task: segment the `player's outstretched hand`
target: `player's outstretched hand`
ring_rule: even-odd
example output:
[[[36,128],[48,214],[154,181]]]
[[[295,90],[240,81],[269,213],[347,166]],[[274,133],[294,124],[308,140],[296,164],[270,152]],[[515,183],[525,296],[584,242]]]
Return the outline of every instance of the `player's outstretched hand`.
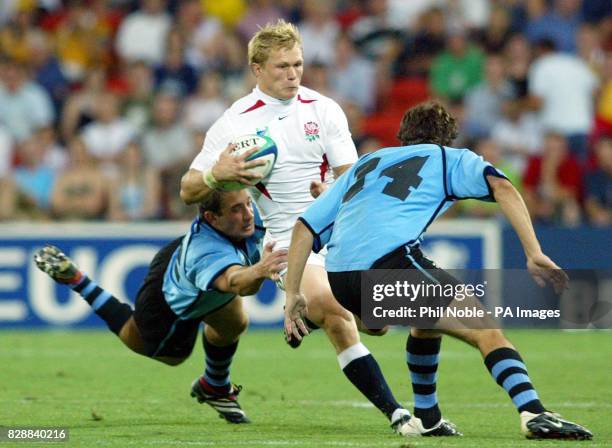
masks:
[[[540,287],[544,287],[547,282],[551,283],[556,293],[561,294],[564,290],[568,288],[568,283],[569,279],[566,273],[547,256],[541,253],[533,257],[528,258],[527,263],[527,267],[534,280]]]
[[[307,314],[307,302],[305,296],[300,292],[286,295],[285,312],[285,319],[284,323],[286,336],[288,341],[294,338],[301,342],[303,337],[309,334],[308,328],[305,324],[303,320]]]
[[[287,266],[288,249],[282,249],[274,251],[275,242],[270,242],[265,245],[260,262],[261,267],[264,276],[274,281],[278,281],[281,273]]]
[[[312,181],[310,185],[310,192],[313,198],[315,198],[315,199],[319,196],[326,190],[328,186],[324,182]]]
[[[261,180],[262,176],[250,170],[251,168],[264,165],[267,163],[263,160],[258,160],[246,161],[247,158],[259,150],[258,146],[236,157],[233,153],[236,149],[236,145],[230,143],[220,155],[218,160],[212,169],[212,174],[217,181],[233,181],[248,185],[255,185]]]

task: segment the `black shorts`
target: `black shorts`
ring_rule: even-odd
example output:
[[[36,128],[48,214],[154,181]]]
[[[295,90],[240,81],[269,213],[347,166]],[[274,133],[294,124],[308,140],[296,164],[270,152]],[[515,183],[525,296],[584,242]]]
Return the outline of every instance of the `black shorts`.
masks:
[[[161,357],[186,358],[191,354],[196,341],[201,319],[194,319],[182,320],[173,312],[166,301],[162,290],[165,271],[175,250],[182,241],[181,237],[164,246],[155,256],[149,266],[149,270],[137,295],[135,305],[134,318],[144,343],[147,357]]]
[[[373,263],[371,269],[410,269],[410,281],[416,284],[423,282],[427,284],[439,283],[443,285],[449,284],[456,285],[460,284],[459,280],[436,266],[434,262],[423,256],[422,252],[418,246],[410,248],[410,259],[407,255],[407,250],[405,246],[401,246]],[[328,277],[333,294],[340,304],[357,316],[361,317],[361,284],[361,275],[363,271],[346,271],[342,272],[328,272]],[[447,306],[454,298],[434,298],[438,306]],[[423,328],[430,328],[438,319],[434,318],[422,321],[427,325]]]

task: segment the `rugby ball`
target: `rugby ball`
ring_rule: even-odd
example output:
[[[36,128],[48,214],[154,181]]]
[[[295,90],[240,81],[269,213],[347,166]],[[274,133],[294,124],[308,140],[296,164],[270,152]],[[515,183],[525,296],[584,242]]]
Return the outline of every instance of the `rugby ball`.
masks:
[[[258,147],[257,151],[246,159],[247,161],[256,160],[265,160],[265,165],[254,167],[249,170],[262,176],[263,180],[269,175],[273,168],[277,158],[277,147],[275,143],[270,137],[251,134],[239,137],[231,142],[237,146],[232,155],[239,156],[252,149]],[[248,187],[248,185],[233,181],[219,182],[219,188],[223,190],[230,191],[239,190]]]

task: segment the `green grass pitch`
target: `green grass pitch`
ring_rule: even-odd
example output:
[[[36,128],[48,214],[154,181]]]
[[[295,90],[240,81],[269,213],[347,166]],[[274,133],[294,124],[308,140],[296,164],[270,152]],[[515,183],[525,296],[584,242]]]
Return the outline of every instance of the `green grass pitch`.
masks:
[[[46,332],[0,331],[0,424],[7,426],[64,426],[70,429],[70,441],[58,445],[92,447],[105,446],[128,447],[395,447],[399,448],[452,446],[469,447],[572,446],[597,447],[612,446],[612,332],[515,331],[507,333],[525,358],[532,378],[546,406],[590,428],[596,436],[591,442],[526,441],[519,433],[517,415],[504,391],[491,380],[476,350],[448,338],[443,342],[438,391],[443,413],[464,432],[465,437],[449,439],[404,439],[391,433],[385,418],[369,405],[340,372],[331,347],[320,331],[308,337],[302,347],[294,351],[284,344],[279,331],[252,331],[241,340],[232,373],[232,381],[245,386],[239,400],[253,422],[249,425],[232,426],[219,419],[214,411],[189,397],[190,384],[203,370],[203,354],[199,343],[188,361],[177,367],[169,367],[134,354],[122,345],[111,333],[102,331]],[[412,394],[404,359],[405,331],[396,330],[383,337],[364,337],[364,341],[377,358],[399,400],[410,405]],[[23,447],[34,444],[20,443],[13,446]]]

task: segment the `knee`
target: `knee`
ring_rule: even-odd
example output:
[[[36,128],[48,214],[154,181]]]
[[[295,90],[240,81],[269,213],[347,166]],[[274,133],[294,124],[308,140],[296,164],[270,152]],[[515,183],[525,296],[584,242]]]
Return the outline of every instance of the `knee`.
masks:
[[[356,324],[351,315],[335,314],[337,315],[326,315],[322,326],[328,337],[337,350],[341,351],[359,342],[359,337]]]
[[[323,306],[321,310],[322,314],[321,327],[322,327],[329,331],[342,333],[352,329],[357,330],[357,326],[356,321],[353,315],[342,307],[331,307]]]
[[[236,341],[247,329],[249,324],[249,320],[248,316],[245,312],[241,312],[232,320],[231,325],[229,325],[221,331],[219,333],[223,335],[223,339],[228,339],[224,342],[232,341]]]
[[[234,332],[236,337],[238,337],[242,334],[247,330],[249,324],[249,320],[248,316],[245,312],[241,313],[241,314],[237,320],[235,327],[235,331]]]
[[[354,326],[351,320],[347,316],[337,315],[332,316],[326,316],[323,323],[324,328],[325,328],[331,332],[342,333],[351,330]]]

